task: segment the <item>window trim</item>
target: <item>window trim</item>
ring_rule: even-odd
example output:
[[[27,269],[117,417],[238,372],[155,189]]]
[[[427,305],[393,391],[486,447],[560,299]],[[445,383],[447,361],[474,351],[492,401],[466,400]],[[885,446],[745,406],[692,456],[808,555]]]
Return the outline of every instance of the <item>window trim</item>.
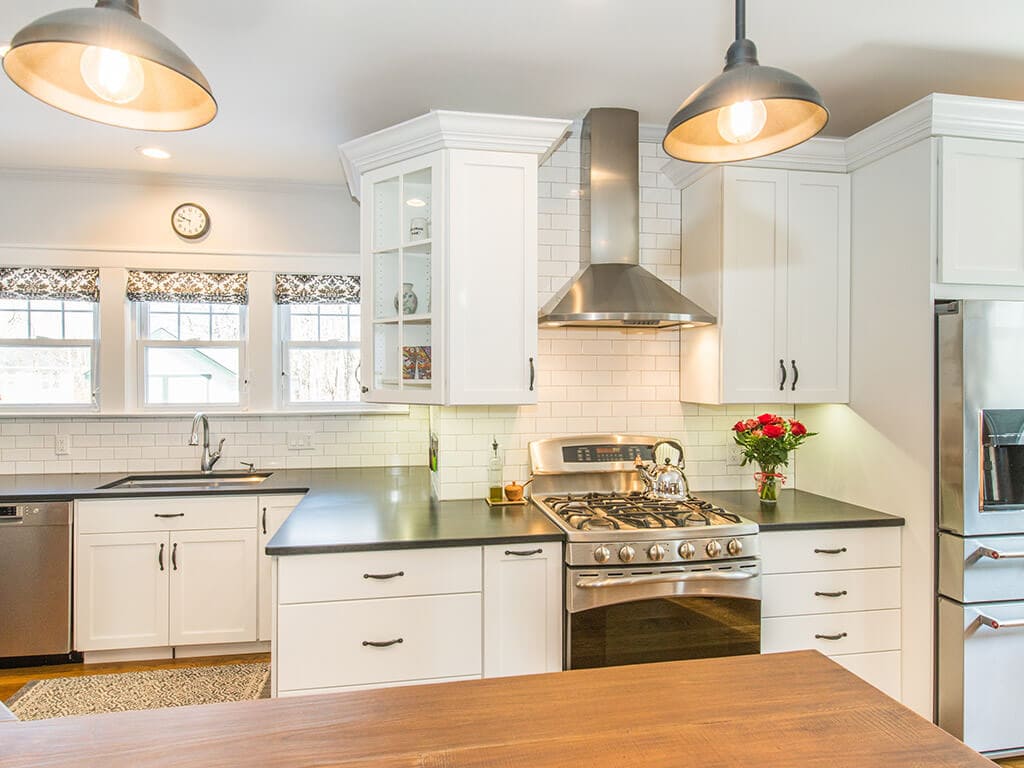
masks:
[[[89,348],[91,352],[90,366],[91,398],[89,403],[0,403],[0,416],[15,416],[25,414],[86,414],[99,413],[101,409],[100,352],[100,331],[101,323],[99,302],[80,301],[91,306],[93,317],[93,339],[53,339],[49,338],[25,339],[0,339],[0,346],[33,348],[46,347],[73,348]],[[72,299],[48,299],[44,297],[35,297],[27,300],[65,301],[76,301]]]
[[[155,340],[147,338],[149,333],[150,301],[131,302],[132,316],[130,325],[133,333],[136,359],[135,372],[135,391],[137,410],[145,412],[175,412],[184,410],[199,409],[212,412],[248,410],[249,377],[247,348],[248,340],[248,304],[232,305],[239,307],[239,337],[238,341],[168,340]],[[200,346],[205,347],[239,349],[238,401],[233,403],[182,402],[176,403],[147,403],[146,398],[146,349],[151,348],[191,348]],[[211,303],[207,302],[180,302],[176,303]]]
[[[359,411],[366,412],[367,403],[361,399],[340,402],[324,401],[293,401],[290,397],[289,353],[291,349],[355,349],[360,351],[360,374],[362,361],[361,348],[361,340],[351,341],[291,341],[290,337],[292,308],[302,304],[275,304],[278,312],[278,330],[280,350],[280,368],[277,404],[282,411],[305,411],[314,410],[327,413],[339,413]],[[361,378],[356,376],[356,385],[361,388]]]

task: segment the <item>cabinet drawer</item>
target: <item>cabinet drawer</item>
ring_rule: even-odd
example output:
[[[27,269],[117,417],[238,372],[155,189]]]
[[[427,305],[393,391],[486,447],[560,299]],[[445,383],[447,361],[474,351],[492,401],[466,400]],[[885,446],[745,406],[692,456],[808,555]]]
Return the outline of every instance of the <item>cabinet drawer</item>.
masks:
[[[110,533],[129,532],[255,528],[257,523],[257,497],[218,497],[141,498],[79,501],[76,508],[76,533]]]
[[[455,548],[412,549],[280,557],[278,568],[278,602],[282,604],[473,592],[481,591],[482,569],[481,547]]]
[[[298,690],[318,687],[362,685],[396,681],[478,675],[482,673],[481,596],[477,593],[436,596],[286,605],[279,607],[277,655],[278,690]],[[376,647],[366,644],[398,641],[385,647]]]
[[[900,610],[888,610],[767,618],[762,620],[762,653],[772,653],[806,649],[815,649],[827,655],[854,654],[900,649]]]
[[[479,675],[398,681],[362,685],[346,686],[334,686],[322,688],[279,691],[277,695],[279,698],[336,693],[367,690],[382,688],[401,687],[443,683],[482,679]]]
[[[884,652],[842,655],[832,657],[833,660],[894,699],[899,700],[901,695],[901,651],[888,651]]]
[[[800,615],[900,608],[900,568],[878,568],[874,569],[842,571],[824,571],[808,573],[775,574],[762,577],[762,617],[796,616]]]
[[[900,566],[900,533],[898,527],[882,528],[862,528],[797,531],[762,532],[759,536],[763,574],[890,567]]]

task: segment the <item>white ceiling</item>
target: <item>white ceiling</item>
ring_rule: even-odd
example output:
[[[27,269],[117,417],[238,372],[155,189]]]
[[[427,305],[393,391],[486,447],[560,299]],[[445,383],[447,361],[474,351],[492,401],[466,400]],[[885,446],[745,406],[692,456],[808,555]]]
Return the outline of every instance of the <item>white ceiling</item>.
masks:
[[[687,94],[719,71],[732,34],[732,2],[726,0],[240,0],[141,0],[142,17],[178,43],[206,73],[221,109],[212,125],[179,135],[142,133],[94,124],[39,104],[0,75],[0,167],[98,168],[343,183],[336,144],[436,108],[577,118],[591,106],[624,106],[638,109],[643,123],[664,124]],[[825,134],[844,137],[930,92],[1024,99],[1024,3],[1013,0],[865,0],[841,3],[830,0],[750,0],[747,34],[759,47],[761,62],[794,71],[819,88],[833,115]],[[20,27],[44,13],[86,3],[79,0],[0,0],[0,41],[9,40]],[[174,159],[160,163],[137,156],[135,146],[157,144],[173,151]]]

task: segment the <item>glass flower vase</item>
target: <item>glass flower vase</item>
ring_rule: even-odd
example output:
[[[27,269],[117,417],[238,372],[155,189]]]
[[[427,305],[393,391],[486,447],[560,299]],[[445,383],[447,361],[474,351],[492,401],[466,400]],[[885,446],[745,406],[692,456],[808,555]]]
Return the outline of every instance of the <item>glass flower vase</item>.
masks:
[[[779,487],[784,480],[784,476],[777,471],[779,467],[759,464],[760,471],[755,474],[755,478],[757,485],[757,493],[762,504],[775,504],[778,499]]]

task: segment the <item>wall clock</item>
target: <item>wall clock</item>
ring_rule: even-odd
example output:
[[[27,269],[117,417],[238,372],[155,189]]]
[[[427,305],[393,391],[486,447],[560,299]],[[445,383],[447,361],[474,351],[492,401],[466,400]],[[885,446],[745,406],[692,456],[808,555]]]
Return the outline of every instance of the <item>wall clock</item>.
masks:
[[[193,203],[183,203],[175,208],[171,217],[172,228],[181,237],[192,240],[198,239],[206,235],[209,230],[211,221],[208,212],[200,205]]]

